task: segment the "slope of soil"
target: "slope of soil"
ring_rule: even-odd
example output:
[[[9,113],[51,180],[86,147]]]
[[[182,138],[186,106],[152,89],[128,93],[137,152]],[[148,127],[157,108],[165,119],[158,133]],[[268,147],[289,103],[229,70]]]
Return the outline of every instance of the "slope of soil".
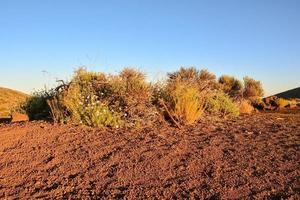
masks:
[[[167,127],[158,129],[146,128],[138,131],[120,130],[116,131],[95,129],[77,126],[55,125],[44,122],[29,122],[20,124],[0,125],[0,198],[21,198],[30,199],[34,198],[69,199],[182,199],[190,198],[195,199],[298,199],[300,190],[300,168],[299,164],[300,154],[300,119],[299,114],[285,114],[267,113],[250,116],[242,116],[237,119],[224,122],[216,119],[207,119],[196,125],[180,130]]]
[[[10,112],[10,110],[16,106],[20,103],[24,101],[29,96],[26,94],[21,92],[6,88],[0,87],[0,118],[9,116]]]
[[[296,98],[300,99],[300,87],[293,89],[274,95],[275,96],[282,98],[289,99],[296,99]]]

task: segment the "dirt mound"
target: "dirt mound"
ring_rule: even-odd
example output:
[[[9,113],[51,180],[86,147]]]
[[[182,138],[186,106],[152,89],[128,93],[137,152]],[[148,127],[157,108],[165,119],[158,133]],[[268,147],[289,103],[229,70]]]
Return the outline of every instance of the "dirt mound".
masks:
[[[0,125],[0,198],[18,198],[95,199],[187,199],[265,199],[295,199],[299,198],[300,172],[299,160],[300,156],[300,116],[295,114],[278,114],[270,113],[246,116],[242,116],[237,119],[225,122],[215,119],[207,118],[199,124],[180,130],[167,127],[156,130],[152,128],[145,128],[138,131],[120,130],[115,131],[95,129],[77,126],[61,125],[54,125],[44,122],[29,122],[18,124],[6,124]]]
[[[6,88],[0,87],[0,118],[7,117],[10,115],[10,110],[15,106],[17,106],[20,102],[25,101],[25,100],[28,96],[28,95],[21,92]]]

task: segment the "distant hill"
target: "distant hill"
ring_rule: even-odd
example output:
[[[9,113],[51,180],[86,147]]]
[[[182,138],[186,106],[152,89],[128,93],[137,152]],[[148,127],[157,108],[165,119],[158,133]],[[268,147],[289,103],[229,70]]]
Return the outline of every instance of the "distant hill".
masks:
[[[293,89],[274,95],[275,96],[287,99],[296,98],[300,98],[300,87]]]
[[[16,106],[21,102],[26,100],[26,99],[29,95],[26,94],[18,91],[6,88],[0,87],[0,117],[5,117],[9,116],[10,112],[11,109]]]

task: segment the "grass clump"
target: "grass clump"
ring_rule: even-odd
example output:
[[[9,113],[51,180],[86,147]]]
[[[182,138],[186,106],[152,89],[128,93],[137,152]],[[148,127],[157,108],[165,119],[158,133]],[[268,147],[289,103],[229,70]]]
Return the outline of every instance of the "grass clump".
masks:
[[[242,114],[251,114],[254,110],[254,108],[248,100],[244,100],[240,101],[238,105],[239,107],[239,113]]]
[[[216,80],[215,76],[206,70],[202,70],[200,71],[193,67],[187,68],[182,67],[177,71],[168,74],[168,78],[162,88],[158,89],[161,101],[163,113],[170,119],[179,127],[183,125],[190,124],[197,122],[201,117],[204,112],[205,108],[205,97],[210,90],[215,86]]]
[[[167,89],[168,93],[166,97],[163,102],[164,108],[169,117],[170,117],[177,126],[188,124],[191,124],[199,120],[202,115],[204,111],[204,96],[202,96],[198,89],[195,85],[187,84],[184,82],[177,82],[171,86]]]

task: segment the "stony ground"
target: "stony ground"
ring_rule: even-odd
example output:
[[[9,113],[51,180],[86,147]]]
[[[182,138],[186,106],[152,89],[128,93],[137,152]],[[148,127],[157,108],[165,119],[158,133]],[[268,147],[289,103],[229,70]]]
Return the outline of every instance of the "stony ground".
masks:
[[[200,123],[180,130],[175,128],[166,127],[156,128],[146,128],[139,130],[103,130],[77,126],[56,125],[46,122],[32,122],[0,125],[0,199],[30,199],[34,198],[53,199],[210,199],[300,199],[300,185],[300,114],[293,114],[264,113],[248,116],[242,116],[236,119],[225,120],[206,118]]]

